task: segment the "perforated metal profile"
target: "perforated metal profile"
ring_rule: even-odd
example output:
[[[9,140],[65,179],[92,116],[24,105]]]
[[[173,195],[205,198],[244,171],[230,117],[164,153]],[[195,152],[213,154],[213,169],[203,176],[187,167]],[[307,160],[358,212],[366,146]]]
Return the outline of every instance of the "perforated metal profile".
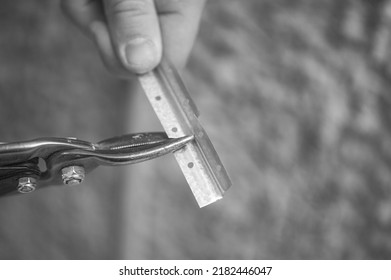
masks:
[[[182,149],[174,153],[176,159],[190,187],[199,206],[203,207],[216,201],[222,198],[224,193],[231,185],[231,181],[208,136],[198,120],[198,111],[183,83],[181,78],[175,69],[164,60],[154,71],[140,76],[139,80],[146,95],[165,131],[170,138],[175,138],[193,134],[195,140],[189,143]]]

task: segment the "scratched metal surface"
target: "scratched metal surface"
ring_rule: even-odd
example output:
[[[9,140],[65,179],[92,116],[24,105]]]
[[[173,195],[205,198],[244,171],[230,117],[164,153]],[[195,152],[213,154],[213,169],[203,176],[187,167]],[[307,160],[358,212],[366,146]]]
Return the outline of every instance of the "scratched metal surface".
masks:
[[[228,259],[232,258],[257,259],[269,258],[300,259],[374,259],[391,257],[390,149],[391,145],[389,107],[391,31],[390,1],[286,0],[214,1],[208,2],[199,37],[190,60],[186,79],[201,114],[201,120],[229,172],[234,185],[222,200],[200,211],[173,158],[168,157],[120,170],[125,182],[113,181],[118,171],[111,169],[100,172],[76,194],[64,194],[60,188],[21,199],[0,202],[0,258],[67,258]],[[0,12],[0,62],[0,142],[32,136],[72,134],[86,140],[103,139],[122,130],[156,130],[160,127],[144,96],[136,95],[131,112],[125,112],[123,96],[118,96],[125,85],[105,74],[92,46],[59,16],[56,3],[49,1],[6,1]],[[86,102],[76,106],[69,94],[74,94]],[[31,106],[29,111],[20,110],[22,104]],[[117,122],[124,119],[130,120],[127,125]]]

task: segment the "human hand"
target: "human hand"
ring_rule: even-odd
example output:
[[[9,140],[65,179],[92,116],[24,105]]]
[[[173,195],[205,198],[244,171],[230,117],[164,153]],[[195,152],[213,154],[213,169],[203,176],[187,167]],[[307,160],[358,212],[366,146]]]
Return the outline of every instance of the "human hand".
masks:
[[[140,74],[150,71],[159,63],[163,55],[178,67],[184,66],[193,44],[197,32],[202,10],[206,0],[61,0],[61,5],[64,11],[83,32],[94,41],[107,68],[116,75],[129,75],[129,72]]]

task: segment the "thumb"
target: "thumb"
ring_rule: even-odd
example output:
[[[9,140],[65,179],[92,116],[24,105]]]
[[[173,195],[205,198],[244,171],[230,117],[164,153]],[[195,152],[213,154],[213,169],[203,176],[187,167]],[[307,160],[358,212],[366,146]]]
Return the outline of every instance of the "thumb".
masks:
[[[112,41],[114,48],[119,59],[127,70],[140,74],[147,72],[153,69],[160,61],[162,54],[162,41],[160,31],[159,22],[153,0],[104,0],[104,5],[105,13],[109,27]]]

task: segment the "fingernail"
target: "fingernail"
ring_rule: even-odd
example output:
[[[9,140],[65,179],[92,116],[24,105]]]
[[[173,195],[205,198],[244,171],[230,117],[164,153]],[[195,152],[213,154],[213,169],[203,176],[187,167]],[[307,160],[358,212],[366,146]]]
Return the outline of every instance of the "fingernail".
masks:
[[[158,62],[157,60],[158,56],[156,47],[152,40],[148,39],[144,37],[137,37],[127,42],[125,46],[123,51],[125,66],[131,70],[138,73],[144,73],[150,70],[155,67]]]

